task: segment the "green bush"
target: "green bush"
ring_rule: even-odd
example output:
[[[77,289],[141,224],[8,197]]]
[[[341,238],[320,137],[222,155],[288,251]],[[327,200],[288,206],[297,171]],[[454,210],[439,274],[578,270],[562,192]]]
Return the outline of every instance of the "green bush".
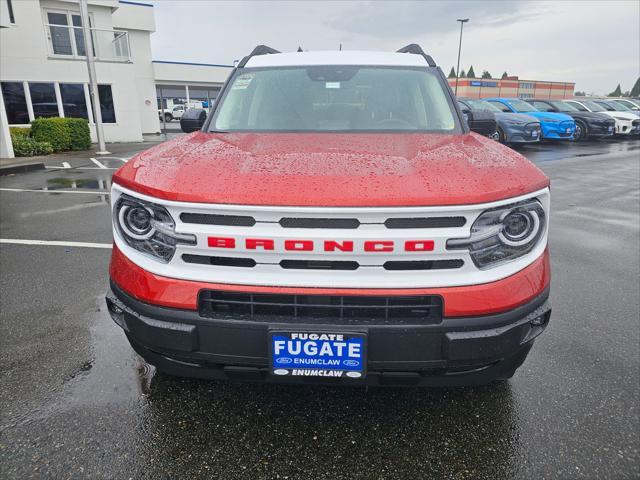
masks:
[[[78,118],[65,118],[67,124],[69,128],[71,137],[71,150],[88,150],[91,146],[90,133],[88,123],[86,119]]]
[[[51,118],[38,118],[31,122],[31,136],[35,141],[44,142],[48,142],[52,147],[54,152],[69,150],[71,149],[71,133],[66,118],[53,117]]]
[[[29,137],[30,135],[30,128],[14,127],[9,127],[10,133],[12,140],[17,137],[22,137],[20,138]]]
[[[39,118],[34,120],[31,124],[31,136],[34,140],[39,141],[49,142],[56,152],[68,150],[84,150],[89,149],[91,145],[90,134],[87,120],[80,118],[65,118],[53,117],[51,118]]]
[[[29,137],[21,135],[12,135],[12,142],[15,156],[20,157],[43,155],[47,155],[53,152],[53,148],[49,142],[37,141]]]

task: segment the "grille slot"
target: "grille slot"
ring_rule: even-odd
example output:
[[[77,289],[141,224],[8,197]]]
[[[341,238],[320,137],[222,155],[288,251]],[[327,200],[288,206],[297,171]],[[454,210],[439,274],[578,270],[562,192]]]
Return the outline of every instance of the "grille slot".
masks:
[[[391,229],[429,228],[448,228],[465,226],[466,218],[462,216],[456,216],[454,217],[426,217],[404,218],[390,218],[386,220],[384,224],[386,228]]]
[[[303,323],[371,325],[380,324],[436,324],[442,321],[443,302],[440,296],[350,296],[328,295],[291,295],[230,292],[206,290],[199,294],[199,311],[201,316],[210,318],[299,324]]]
[[[288,269],[302,269],[325,270],[357,270],[359,267],[359,263],[355,261],[332,261],[310,260],[282,260],[280,263],[281,268]]]
[[[464,265],[464,261],[460,259],[453,259],[451,260],[437,260],[415,261],[386,261],[383,266],[386,270],[398,271],[396,270],[426,270],[455,269],[460,268]]]
[[[180,216],[181,221],[185,223],[195,224],[212,225],[235,226],[254,226],[256,222],[255,218],[248,216],[224,215],[194,213],[181,213]]]
[[[256,267],[256,261],[250,258],[226,257],[210,256],[187,254],[182,254],[182,260],[186,263],[199,264],[220,266],[243,267]]]
[[[303,218],[283,217],[278,223],[284,228],[315,228],[338,229],[357,229],[360,225],[360,221],[355,218]]]

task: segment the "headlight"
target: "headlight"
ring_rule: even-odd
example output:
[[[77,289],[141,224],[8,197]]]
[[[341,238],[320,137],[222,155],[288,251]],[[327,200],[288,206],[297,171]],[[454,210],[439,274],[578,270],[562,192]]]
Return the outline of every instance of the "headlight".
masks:
[[[134,198],[123,194],[116,202],[113,212],[115,228],[120,238],[133,248],[163,262],[169,262],[175,252],[177,244],[196,245],[196,235],[175,233],[175,222],[166,209],[162,206]]]
[[[528,122],[513,120],[505,120],[505,123],[512,126],[523,126]]]
[[[558,120],[554,118],[542,117],[544,118],[541,118],[542,121],[550,123],[559,123],[559,120]]]
[[[507,261],[513,260],[530,252],[538,243],[543,236],[546,228],[546,216],[543,208],[538,200],[533,199],[506,206],[484,211],[476,220],[471,228],[471,236],[467,238],[451,239],[447,241],[447,249],[468,249],[471,257],[476,266],[481,269],[490,268]]]

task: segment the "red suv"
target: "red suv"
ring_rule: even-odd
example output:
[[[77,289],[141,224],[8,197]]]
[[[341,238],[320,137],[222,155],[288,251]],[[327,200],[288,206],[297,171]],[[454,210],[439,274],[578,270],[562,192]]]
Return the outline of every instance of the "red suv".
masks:
[[[233,70],[208,118],[202,110],[184,113],[183,128],[199,130],[149,149],[130,160],[113,176],[112,201],[114,245],[110,267],[111,287],[106,299],[112,318],[122,327],[134,350],[161,372],[192,377],[280,382],[315,382],[352,385],[470,385],[510,378],[525,359],[535,339],[548,325],[550,268],[547,241],[549,213],[549,179],[523,156],[481,135],[471,133],[440,68],[415,44],[393,53],[343,51],[282,53],[260,45]]]

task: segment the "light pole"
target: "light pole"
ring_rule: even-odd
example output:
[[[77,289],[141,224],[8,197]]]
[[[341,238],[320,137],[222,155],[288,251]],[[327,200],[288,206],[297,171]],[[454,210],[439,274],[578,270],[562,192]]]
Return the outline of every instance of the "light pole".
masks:
[[[455,95],[457,96],[458,81],[459,77],[460,69],[459,71],[461,49],[462,35],[463,27],[464,23],[468,22],[470,20],[467,18],[465,19],[457,19],[458,22],[460,22],[460,31],[459,46],[457,64],[456,76],[455,91]]]
[[[89,17],[87,5],[87,0],[80,0],[79,4],[81,16],[84,44],[89,77],[89,88],[93,104],[93,113],[96,129],[96,134],[98,142],[98,151],[95,153],[99,155],[109,154],[105,146],[101,109],[97,84],[95,64],[93,54],[93,40],[89,26]]]

